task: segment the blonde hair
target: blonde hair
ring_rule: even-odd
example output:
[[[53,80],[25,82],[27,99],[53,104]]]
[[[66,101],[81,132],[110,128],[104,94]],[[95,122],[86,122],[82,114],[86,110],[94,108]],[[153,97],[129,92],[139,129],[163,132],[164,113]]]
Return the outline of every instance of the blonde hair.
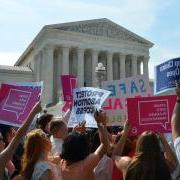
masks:
[[[47,138],[45,133],[40,129],[35,129],[28,133],[27,136],[25,143],[24,152],[22,162],[22,169],[21,174],[25,179],[30,180],[33,172],[34,171],[34,167],[36,163],[39,159],[42,154],[45,150],[48,145],[49,147],[50,142],[48,138]]]

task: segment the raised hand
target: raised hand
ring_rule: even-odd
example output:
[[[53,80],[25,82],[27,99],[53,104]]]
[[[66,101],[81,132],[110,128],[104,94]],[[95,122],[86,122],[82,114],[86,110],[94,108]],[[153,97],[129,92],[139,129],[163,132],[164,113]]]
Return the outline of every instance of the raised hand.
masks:
[[[85,133],[86,131],[86,126],[85,128],[86,122],[87,121],[84,121],[75,126],[73,130],[76,132],[80,133],[81,134]]]
[[[97,124],[101,124],[102,123],[104,125],[106,125],[106,119],[107,121],[106,113],[101,111],[99,112],[97,111],[94,115],[95,121],[96,119]]]

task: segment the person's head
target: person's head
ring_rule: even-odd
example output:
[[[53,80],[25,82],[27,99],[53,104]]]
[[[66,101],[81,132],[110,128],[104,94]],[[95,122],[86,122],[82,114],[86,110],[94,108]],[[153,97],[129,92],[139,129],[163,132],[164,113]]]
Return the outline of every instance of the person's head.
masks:
[[[0,152],[4,150],[5,146],[5,144],[3,140],[3,137],[0,131]]]
[[[64,140],[62,148],[61,158],[67,161],[72,163],[80,161],[84,159],[88,156],[89,152],[89,142],[87,136],[85,135],[80,134],[76,133],[72,133],[68,135]]]
[[[1,124],[0,126],[2,137],[3,135],[3,141],[5,142],[6,146],[9,144],[14,137],[16,133],[15,129],[14,128],[14,127],[7,125],[5,125]]]
[[[158,156],[160,156],[161,152],[161,150],[159,140],[157,136],[154,132],[149,131],[145,131],[147,132],[142,133],[139,137],[137,141],[136,150],[136,154],[140,154],[144,157],[150,158]]]
[[[65,139],[65,138],[68,134],[68,129],[66,124],[61,120],[52,120],[50,123],[50,133],[56,138],[58,138]]]
[[[45,113],[39,117],[37,121],[37,123],[40,129],[42,129],[44,132],[49,134],[49,124],[52,119],[53,119],[53,116],[54,115]]]
[[[35,129],[28,133],[25,141],[23,158],[22,163],[22,175],[27,178],[30,180],[34,169],[35,162],[36,163],[40,157],[46,159],[51,149],[51,143],[46,134],[40,129]]]
[[[171,179],[169,170],[164,157],[162,153],[161,152],[160,144],[158,138],[156,134],[150,131],[145,131],[147,132],[142,133],[138,139],[137,141],[136,150],[136,155],[133,159],[128,168],[125,180],[134,180],[139,179],[154,180],[158,179],[159,180],[163,180],[165,179],[169,180]]]

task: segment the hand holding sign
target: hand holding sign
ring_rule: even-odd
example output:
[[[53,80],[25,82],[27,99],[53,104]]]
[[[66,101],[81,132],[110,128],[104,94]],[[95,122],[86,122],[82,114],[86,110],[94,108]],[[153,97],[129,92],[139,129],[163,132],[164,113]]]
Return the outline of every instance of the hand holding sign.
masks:
[[[106,125],[106,121],[107,117],[106,118],[106,113],[101,111],[98,112],[97,110],[94,115],[95,121],[96,119],[97,124],[101,124],[102,123],[104,125]]]

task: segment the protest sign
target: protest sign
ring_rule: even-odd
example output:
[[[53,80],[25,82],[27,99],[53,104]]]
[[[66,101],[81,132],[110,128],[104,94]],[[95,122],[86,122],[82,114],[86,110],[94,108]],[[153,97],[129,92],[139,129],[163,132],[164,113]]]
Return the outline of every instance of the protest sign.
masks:
[[[175,103],[176,103],[177,96],[173,95],[174,96],[163,96],[135,98],[128,98],[127,100],[128,114],[128,119],[132,127],[130,134],[131,135],[137,135],[147,130],[152,130],[156,132],[167,133],[167,132],[171,132],[171,118]]]
[[[20,86],[24,87],[35,88],[40,89],[39,100],[41,100],[41,97],[43,89],[43,81],[38,81],[40,82],[7,82],[2,84],[6,84],[11,85],[22,87]]]
[[[26,119],[29,114],[31,110],[37,101],[38,102],[40,99],[41,89],[40,87],[32,86],[22,86],[6,84],[2,84],[1,86],[0,99],[0,123],[5,124],[16,126],[20,126],[25,119]]]
[[[75,76],[71,75],[61,75],[61,79],[62,89],[63,93],[64,101],[72,102],[73,98],[72,100],[73,89],[77,87],[77,78]]]
[[[156,94],[161,93],[165,91],[169,90],[175,87],[176,85],[176,81],[179,81],[180,79],[180,58],[176,58],[167,61],[155,67],[155,78],[154,93]]]
[[[152,95],[152,91],[149,85],[149,82],[147,76],[141,75],[137,76],[128,78],[124,78],[120,80],[110,81],[106,81],[102,82],[102,88],[111,91],[111,93],[109,97],[105,102],[103,106],[103,108],[106,112],[108,116],[108,124],[111,125],[123,125],[127,117],[127,115],[126,98],[131,97],[137,97],[150,96]]]
[[[68,124],[68,127],[73,127],[79,123],[85,120],[86,122],[86,127],[97,127],[96,123],[94,119],[94,114],[96,110],[100,110],[102,105],[111,92],[106,90],[96,88],[88,87],[81,87],[83,88],[78,88],[73,90],[73,105],[70,117]]]

